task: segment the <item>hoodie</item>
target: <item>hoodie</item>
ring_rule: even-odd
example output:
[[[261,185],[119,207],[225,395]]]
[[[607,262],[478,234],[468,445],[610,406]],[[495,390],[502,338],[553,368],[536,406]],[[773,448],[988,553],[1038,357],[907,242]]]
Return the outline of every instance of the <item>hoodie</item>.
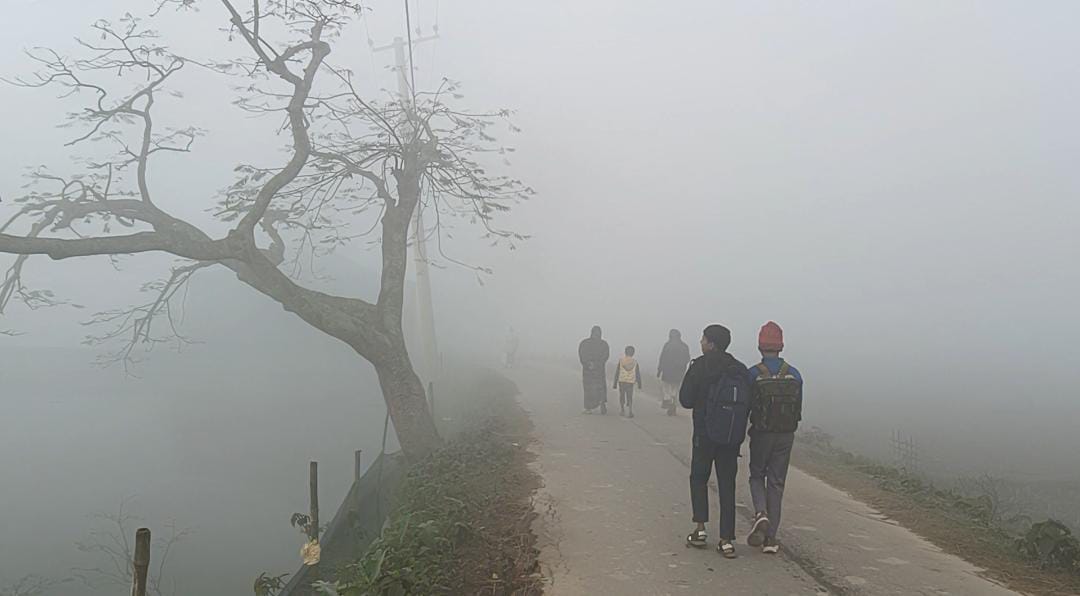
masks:
[[[664,382],[677,384],[682,381],[687,369],[687,365],[691,360],[689,347],[682,340],[678,333],[673,331],[668,342],[663,347],[659,361],[657,374]]]
[[[640,368],[636,360],[632,357],[628,356],[624,356],[619,360],[618,365],[617,372],[615,376],[616,380],[615,389],[620,383],[631,384],[637,384],[638,388],[642,389],[642,382]]]
[[[726,372],[745,376],[749,374],[746,366],[727,352],[714,351],[706,354],[692,361],[685,375],[679,394],[679,402],[685,408],[693,410],[693,422],[694,436],[705,436],[705,412],[704,403],[708,388]]]

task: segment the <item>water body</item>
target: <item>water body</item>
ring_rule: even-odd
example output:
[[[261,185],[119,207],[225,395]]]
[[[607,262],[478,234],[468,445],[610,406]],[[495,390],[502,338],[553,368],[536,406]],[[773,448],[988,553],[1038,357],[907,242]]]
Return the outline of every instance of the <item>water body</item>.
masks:
[[[179,595],[229,596],[248,593],[259,572],[286,573],[298,568],[302,535],[288,523],[292,513],[308,509],[308,461],[319,461],[321,506],[325,516],[335,511],[353,479],[353,451],[361,448],[372,462],[381,445],[385,410],[373,369],[341,343],[317,333],[274,304],[222,277],[202,286],[201,298],[193,300],[185,330],[204,342],[178,353],[163,349],[132,369],[133,377],[115,368],[103,370],[92,364],[99,351],[66,347],[24,347],[21,338],[0,338],[0,583],[2,587],[29,573],[59,579],[72,576],[74,568],[104,566],[108,561],[76,547],[92,530],[109,528],[94,515],[116,512],[122,503],[160,538],[171,521],[192,533],[174,548],[167,571]],[[57,596],[91,596],[117,593],[116,585],[93,589],[71,582],[47,592]],[[391,425],[388,449],[398,448]]]

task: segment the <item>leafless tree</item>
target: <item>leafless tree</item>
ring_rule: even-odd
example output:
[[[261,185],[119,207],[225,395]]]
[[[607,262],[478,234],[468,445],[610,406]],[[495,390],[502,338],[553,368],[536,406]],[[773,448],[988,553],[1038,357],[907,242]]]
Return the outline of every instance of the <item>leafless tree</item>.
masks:
[[[102,514],[95,516],[100,525],[90,531],[86,539],[76,544],[78,550],[95,556],[100,562],[94,567],[78,568],[74,570],[74,577],[89,588],[95,589],[114,586],[131,587],[134,576],[134,545],[135,527],[140,520],[127,509],[128,501],[124,500],[115,513]],[[148,593],[157,596],[173,596],[178,593],[176,582],[168,576],[167,570],[174,547],[190,535],[190,531],[169,523],[164,528],[164,536],[155,540],[151,571],[147,585]]]
[[[64,579],[60,580],[47,578],[37,575],[30,574],[22,577],[11,584],[0,588],[0,596],[47,596],[54,589],[58,586],[71,582],[71,579]]]
[[[419,208],[434,225],[418,232],[431,237],[440,249],[453,219],[477,223],[491,243],[513,245],[524,237],[496,227],[493,216],[533,193],[515,179],[488,173],[483,165],[513,149],[497,146],[493,127],[508,123],[508,112],[474,113],[451,107],[460,96],[456,84],[446,80],[439,89],[376,102],[363,96],[351,70],[330,63],[331,48],[349,23],[363,17],[361,5],[347,0],[254,0],[241,8],[237,2],[220,0],[230,39],[244,50],[227,59],[211,60],[176,56],[142,20],[129,14],[116,23],[95,22],[93,40],[78,40],[84,56],[71,59],[47,48],[28,52],[41,68],[34,77],[9,81],[26,87],[58,87],[64,96],[90,97],[86,107],[69,115],[66,125],[78,131],[68,146],[96,143],[116,149],[108,158],[87,159],[81,172],[66,176],[41,167],[31,171],[28,192],[14,202],[18,210],[0,224],[0,251],[17,255],[0,284],[0,312],[15,298],[34,308],[65,303],[50,291],[27,288],[21,272],[31,255],[47,255],[53,259],[160,252],[179,258],[169,275],[143,286],[151,297],[144,304],[96,314],[92,322],[109,326],[92,341],[120,340],[117,361],[130,362],[137,347],[184,340],[176,326],[175,303],[194,274],[214,266],[230,269],[240,281],[277,302],[316,329],[338,339],[373,364],[402,448],[410,459],[425,454],[441,443],[406,349],[402,317],[410,223]],[[237,106],[253,114],[269,117],[274,128],[287,132],[287,158],[282,165],[257,165],[238,160],[236,181],[216,197],[195,197],[230,229],[218,238],[166,210],[151,187],[147,171],[162,155],[191,152],[203,131],[195,127],[160,129],[154,122],[158,99],[180,94],[176,86],[190,67],[205,68],[239,82]],[[381,250],[380,290],[374,301],[316,291],[299,282],[298,268],[303,262],[365,237]],[[196,0],[158,0],[152,19],[165,10],[191,8]]]
[[[958,479],[958,487],[962,493],[985,500],[989,508],[988,512],[991,523],[997,524],[1020,513],[1019,501],[1015,486],[1002,478],[985,473],[978,476],[962,477]]]

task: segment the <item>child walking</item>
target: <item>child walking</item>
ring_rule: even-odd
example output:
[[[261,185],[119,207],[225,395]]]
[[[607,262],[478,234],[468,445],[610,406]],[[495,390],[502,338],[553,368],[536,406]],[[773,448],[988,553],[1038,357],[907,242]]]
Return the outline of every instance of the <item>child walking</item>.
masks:
[[[619,389],[621,414],[630,418],[634,417],[632,406],[633,395],[635,386],[642,389],[642,380],[639,365],[634,358],[635,350],[634,346],[627,346],[624,351],[625,355],[619,360],[617,373],[615,376],[616,380],[614,388]]]

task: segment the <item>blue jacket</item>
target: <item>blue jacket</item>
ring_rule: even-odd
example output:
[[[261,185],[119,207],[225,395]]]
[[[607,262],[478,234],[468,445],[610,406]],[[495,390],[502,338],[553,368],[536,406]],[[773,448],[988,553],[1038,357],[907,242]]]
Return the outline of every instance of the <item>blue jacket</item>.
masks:
[[[765,365],[772,375],[776,375],[785,361],[781,358],[771,358],[763,358],[761,362]],[[747,368],[751,385],[758,379],[761,374],[756,364]],[[803,382],[801,374],[794,366],[788,364],[789,372],[802,386]],[[750,433],[752,437],[757,429],[751,428]],[[752,415],[751,420],[754,419]]]
[[[778,373],[781,366],[785,361],[783,358],[776,357],[776,358],[771,357],[769,358],[763,358],[761,362],[767,367],[770,373],[774,375]],[[756,365],[752,365],[747,369],[751,384],[758,379],[760,372]],[[801,374],[795,367],[788,363],[790,373],[802,384],[803,381]]]

